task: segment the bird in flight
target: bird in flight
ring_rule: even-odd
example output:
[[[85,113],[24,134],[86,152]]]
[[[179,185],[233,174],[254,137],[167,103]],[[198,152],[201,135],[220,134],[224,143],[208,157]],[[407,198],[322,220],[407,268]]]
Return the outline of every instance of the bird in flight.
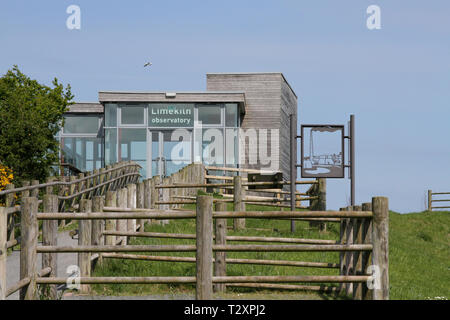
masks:
[[[150,62],[148,62],[144,64],[144,67],[150,66],[153,64]]]

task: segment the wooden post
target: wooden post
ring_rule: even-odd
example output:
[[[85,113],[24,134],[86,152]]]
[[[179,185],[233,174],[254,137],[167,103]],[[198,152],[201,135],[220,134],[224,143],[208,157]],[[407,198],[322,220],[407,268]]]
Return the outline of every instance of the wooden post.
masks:
[[[22,191],[21,196],[23,198],[31,196],[30,195],[30,191],[28,190],[24,190],[26,191]],[[23,188],[24,187],[30,186],[30,181],[23,181],[22,184]]]
[[[15,239],[15,213],[11,213],[7,219],[8,221],[8,226],[9,234],[7,238],[10,242],[11,241]],[[14,207],[15,203],[15,193],[10,193],[5,196],[5,206],[6,208],[10,207]],[[6,185],[5,190],[11,190],[15,188],[14,184],[10,184]]]
[[[372,227],[372,239],[373,243],[372,260],[372,264],[377,271],[378,281],[375,281],[375,286],[373,290],[373,300],[389,300],[389,213],[388,198],[384,197],[374,197],[372,200],[373,218]]]
[[[42,241],[44,246],[57,246],[58,220],[46,220],[42,221]],[[49,267],[51,268],[50,277],[57,277],[57,257],[56,253],[42,253],[42,269]],[[51,212],[58,213],[58,196],[51,193],[44,196],[43,203],[43,208],[44,212]],[[48,293],[48,298],[55,300],[57,299],[57,290],[56,285],[49,285],[47,293],[45,286],[43,292],[45,296]]]
[[[326,179],[324,178],[318,178],[317,181],[318,183],[315,189],[316,190],[316,194],[314,195],[318,197],[318,198],[315,202],[314,200],[313,210],[320,211],[326,211]],[[310,221],[312,222],[309,222],[310,227],[318,227],[320,232],[325,232],[326,230],[326,223],[322,222],[316,222]]]
[[[153,207],[151,207],[152,191],[152,187],[153,181],[152,179],[148,179],[144,181],[144,208],[149,209]],[[151,223],[151,219],[147,219],[143,222]]]
[[[92,230],[91,241],[92,245],[100,246],[104,245],[104,238],[103,233],[105,229],[105,220],[101,219],[92,220]],[[94,196],[92,203],[92,212],[103,212],[104,200],[102,196]],[[101,265],[102,263],[102,257],[101,252],[96,262]],[[92,267],[92,271],[95,268],[95,262]]]
[[[155,176],[152,180],[151,186],[151,204],[150,202],[151,209],[156,209],[156,204],[155,204],[159,199],[159,189],[156,189],[156,185],[157,185],[159,180],[159,176]],[[158,224],[161,224],[161,221],[159,220],[153,220],[152,224],[153,223]]]
[[[31,197],[36,197],[36,199],[39,195],[39,190],[37,187],[36,189],[32,189],[31,192]],[[32,180],[31,185],[34,186],[39,184],[39,180]]]
[[[117,207],[122,208],[127,208],[127,188],[123,188],[118,191],[117,198]],[[127,220],[125,219],[118,219],[117,222],[117,231],[127,232]],[[120,236],[119,238],[121,241],[121,245],[126,245],[127,243],[127,237],[125,236]]]
[[[245,198],[245,190],[242,185],[242,177],[240,176],[235,176],[233,177],[234,187],[234,211],[241,212],[241,211],[245,211],[245,202],[243,201]],[[235,231],[245,229],[245,218],[236,218],[238,219],[234,219],[234,229]]]
[[[347,236],[346,238],[347,230],[347,221],[348,219],[341,218],[340,223],[340,239],[339,243],[343,245],[346,244]],[[340,275],[344,275],[345,276],[347,272],[347,267],[346,263],[347,261],[345,252],[340,251],[339,256],[340,254],[339,259],[340,259],[339,263],[340,269]],[[346,290],[346,284],[344,283],[340,283],[339,286],[339,291],[342,295]],[[347,209],[343,208],[340,208],[340,211],[344,211]]]
[[[36,281],[37,244],[38,238],[38,222],[36,217],[38,209],[38,200],[34,197],[26,197],[22,199],[21,226],[21,240],[20,263],[20,279],[30,278],[29,284],[20,290],[20,300],[33,300],[37,298]]]
[[[348,251],[344,253],[345,259],[345,263],[346,271],[345,276],[353,275],[353,256],[352,252]],[[349,218],[347,218],[346,227],[346,234],[345,236],[347,245],[351,245],[354,243],[353,240],[353,219]],[[353,283],[346,283],[346,295],[351,296],[353,295]],[[352,207],[350,206],[346,208],[346,211],[351,211]]]
[[[353,238],[355,244],[362,244],[363,241],[362,236],[362,219],[354,218],[356,219],[352,219],[354,228],[353,229]],[[353,275],[363,275],[362,264],[362,253],[359,251],[352,252],[353,256]],[[362,300],[362,288],[363,284],[359,282],[353,284],[353,299],[358,300]],[[359,206],[352,206],[353,211],[361,211],[363,207]]]
[[[77,178],[76,176],[70,176],[69,178],[69,182],[71,182],[69,188],[68,187],[69,191],[68,190],[69,195],[73,195],[77,189],[77,184],[74,183],[74,181],[78,179]],[[73,208],[76,202],[77,198],[78,197],[75,197],[70,200],[70,207],[72,207]],[[60,221],[60,225],[63,226],[65,225],[65,220],[61,220],[63,221]]]
[[[126,187],[127,191],[127,208],[130,209],[136,209],[136,184],[130,184]],[[127,222],[127,230],[130,232],[136,232],[136,219],[128,219]],[[126,243],[129,243],[130,238],[128,238]]]
[[[221,219],[216,219],[215,230],[215,245],[226,245],[227,227],[227,219],[219,218]],[[215,256],[214,271],[215,276],[226,276],[226,252],[215,252]],[[227,203],[219,202],[215,204],[216,211],[227,211]],[[225,284],[214,284],[214,292],[225,292],[226,287]]]
[[[428,211],[430,211],[431,213],[432,209],[432,190],[428,190]]]
[[[141,182],[136,185],[136,208],[145,208],[144,204],[144,200],[145,196],[144,195],[145,189],[144,182]],[[143,232],[144,231],[145,219],[140,219],[136,221],[139,226],[139,232]]]
[[[79,220],[79,236],[78,242],[80,246],[86,246],[91,245],[91,238],[92,224],[92,220]],[[78,265],[80,269],[80,277],[90,277],[91,271],[91,253],[78,253]],[[82,199],[80,202],[80,212],[88,213],[92,212],[92,201],[87,199]],[[82,284],[80,288],[80,294],[86,294],[90,292],[90,285]]]
[[[372,219],[364,219],[362,226],[362,244],[372,244]],[[366,274],[368,266],[371,265],[372,255],[372,251],[364,251],[362,254],[362,267],[361,267],[363,274]],[[372,300],[372,290],[369,290],[366,283],[362,285],[362,289],[361,298],[364,300]],[[362,211],[372,211],[372,203],[362,203]]]
[[[7,224],[7,216],[6,209],[0,206],[0,301],[6,299],[7,284],[6,283],[6,271],[7,263],[6,265],[7,253],[7,239],[8,241],[7,232],[8,227]]]
[[[104,168],[100,168],[99,172],[100,172],[99,180],[98,180],[100,185],[106,181],[106,174],[104,172],[107,170]],[[104,196],[106,192],[107,188],[107,184],[101,187],[98,194],[96,195],[99,195]]]
[[[106,192],[106,196],[105,205],[108,207],[116,207],[117,205],[117,192],[115,191],[108,191]],[[107,219],[105,223],[105,230],[108,231],[115,231],[117,230],[116,221],[117,220],[111,219]],[[108,235],[105,239],[105,244],[108,245],[116,245],[116,236],[112,236]]]
[[[213,272],[212,257],[213,251],[212,249],[213,237],[212,229],[213,225],[212,220],[213,197],[201,195],[202,196],[197,196],[196,219],[196,276],[197,274],[196,283],[196,300],[208,300],[212,299],[212,280]]]

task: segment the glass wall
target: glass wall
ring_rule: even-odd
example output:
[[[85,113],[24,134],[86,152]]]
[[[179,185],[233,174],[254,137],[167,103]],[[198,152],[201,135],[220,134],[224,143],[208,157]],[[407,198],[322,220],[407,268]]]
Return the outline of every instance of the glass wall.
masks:
[[[90,171],[103,167],[103,142],[102,127],[103,115],[97,114],[79,114],[75,115],[66,115],[64,118],[64,125],[62,131],[58,136],[61,146],[61,163],[71,164],[82,171]]]
[[[142,167],[141,173],[144,178],[156,174],[169,175],[197,159],[195,155],[195,145],[199,145],[200,159],[207,164],[221,166],[236,166],[238,157],[237,153],[238,147],[237,130],[240,121],[238,104],[221,104],[165,103],[149,103],[145,104],[127,103],[105,103],[105,165],[128,160],[137,161]],[[237,135],[228,137],[226,132],[231,131]],[[200,124],[202,130],[197,130]],[[177,153],[182,154],[181,158]],[[200,133],[199,137],[196,132]]]

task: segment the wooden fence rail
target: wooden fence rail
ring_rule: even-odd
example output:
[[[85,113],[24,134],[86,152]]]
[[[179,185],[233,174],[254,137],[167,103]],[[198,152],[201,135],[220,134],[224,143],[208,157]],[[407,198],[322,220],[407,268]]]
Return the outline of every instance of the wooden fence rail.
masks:
[[[450,196],[450,192],[432,192],[432,190],[428,190],[428,211],[432,211],[434,209],[450,209],[450,198],[446,199],[433,199],[433,196],[437,196],[446,195]],[[438,202],[442,202],[449,203],[442,206],[432,206],[434,205],[432,204]]]
[[[227,286],[248,286],[256,288],[321,290],[352,295],[356,299],[389,299],[388,252],[388,199],[381,197],[372,198],[372,203],[336,211],[317,210],[299,211],[246,211],[244,204],[247,191],[240,176],[233,177],[233,211],[229,211],[225,202],[215,202],[211,195],[198,195],[195,199],[195,210],[179,211],[174,207],[178,204],[169,204],[171,197],[193,197],[192,189],[206,188],[210,185],[193,181],[190,185],[183,182],[175,176],[163,181],[156,177],[136,184],[137,167],[123,166],[116,170],[108,169],[86,176],[73,180],[69,187],[75,186],[71,192],[78,196],[69,200],[58,191],[50,189],[56,185],[46,185],[46,194],[42,200],[42,212],[38,212],[37,188],[23,190],[20,206],[21,214],[21,268],[19,281],[10,288],[6,288],[6,258],[8,239],[8,215],[6,208],[0,208],[0,300],[19,290],[21,299],[37,299],[39,291],[53,300],[56,296],[56,285],[66,283],[67,279],[56,277],[56,254],[66,252],[78,253],[81,292],[89,293],[91,284],[131,283],[136,284],[171,283],[187,283],[196,284],[196,299],[212,299],[214,291],[225,291]],[[340,224],[341,235],[339,240],[236,236],[228,235],[227,219],[232,219],[234,231],[245,229],[245,219],[324,219],[315,221],[332,221]],[[91,277],[93,266],[103,263],[105,259],[127,259],[155,261],[187,262],[196,264],[195,276],[147,277]],[[302,275],[286,276],[227,276],[227,264],[246,264],[339,269],[339,275],[329,276],[306,276]],[[226,256],[228,252],[340,252],[339,263],[325,262],[248,259],[232,259]],[[177,234],[144,232],[143,225],[147,223],[157,223],[175,219],[196,219],[196,234]],[[57,221],[69,220],[78,221],[78,245],[68,246],[57,245]],[[138,237],[151,237],[195,240],[195,244],[159,245],[132,245],[129,240]],[[135,254],[139,252],[196,252],[195,257],[156,256]],[[191,178],[203,171],[197,164],[179,173]],[[41,271],[36,274],[38,253],[44,256]],[[42,221],[42,244],[38,245],[39,221]],[[228,244],[233,241],[246,242],[265,242],[268,244]],[[164,193],[164,189],[178,189],[173,194]],[[66,212],[64,208],[76,208],[78,212]],[[328,284],[319,286],[303,285],[308,283]],[[328,283],[338,283],[340,287],[330,287]],[[61,206],[61,201],[66,201],[65,206]],[[304,283],[299,286],[291,283]]]

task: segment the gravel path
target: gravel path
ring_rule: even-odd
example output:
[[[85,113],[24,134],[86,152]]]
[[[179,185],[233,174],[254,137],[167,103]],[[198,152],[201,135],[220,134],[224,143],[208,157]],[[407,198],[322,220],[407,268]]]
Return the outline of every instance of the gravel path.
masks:
[[[19,280],[20,276],[20,251],[13,251],[7,258],[7,287],[11,287],[13,285]],[[73,265],[77,265],[77,253],[57,253],[57,277],[67,277],[66,270],[68,266]],[[69,231],[65,231],[63,232],[59,232],[58,237],[58,245],[67,246],[73,245],[78,243],[78,239],[72,239],[69,235]],[[7,298],[7,300],[19,300],[19,292],[16,292]],[[42,266],[42,254],[38,254],[37,269],[40,270]]]

